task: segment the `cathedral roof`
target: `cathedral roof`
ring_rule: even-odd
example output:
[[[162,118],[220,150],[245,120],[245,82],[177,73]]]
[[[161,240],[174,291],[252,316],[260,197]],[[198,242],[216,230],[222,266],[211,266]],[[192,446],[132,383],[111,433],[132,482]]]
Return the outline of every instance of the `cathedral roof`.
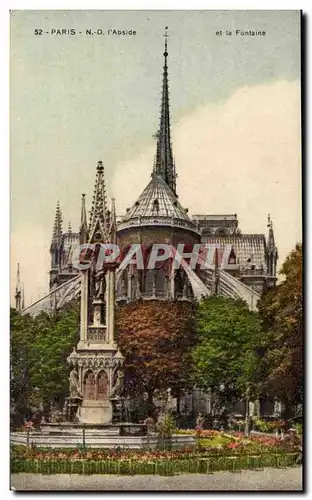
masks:
[[[202,242],[206,244],[219,244],[222,251],[226,245],[231,245],[233,248],[239,263],[242,274],[244,274],[244,270],[247,274],[251,274],[252,271],[266,274],[267,268],[265,256],[266,252],[266,240],[264,234],[235,234],[227,236],[202,236]]]
[[[187,214],[187,212],[182,206],[168,185],[160,175],[153,174],[151,180],[137,200],[122,219],[118,226],[118,230],[124,229],[130,226],[155,225],[175,225],[184,227],[193,231],[198,232],[196,227]]]

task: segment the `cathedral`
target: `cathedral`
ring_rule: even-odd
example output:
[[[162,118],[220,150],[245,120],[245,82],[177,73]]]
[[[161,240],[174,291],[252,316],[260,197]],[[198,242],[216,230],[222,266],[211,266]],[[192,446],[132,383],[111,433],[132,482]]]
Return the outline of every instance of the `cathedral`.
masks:
[[[199,300],[206,295],[217,294],[245,300],[252,310],[256,309],[258,300],[265,289],[275,285],[278,254],[274,236],[273,225],[269,215],[267,226],[267,234],[244,234],[240,228],[237,214],[197,214],[191,215],[178,196],[176,181],[178,168],[175,164],[170,124],[168,72],[168,57],[167,36],[165,43],[162,85],[160,122],[156,136],[157,143],[154,161],[151,157],[151,179],[140,195],[121,217],[116,218],[116,241],[124,257],[132,244],[140,244],[145,262],[149,256],[153,244],[168,244],[175,248],[180,244],[184,244],[184,252],[190,251],[195,244],[215,245],[214,266],[210,269],[203,269],[198,266],[194,269],[182,264],[178,270],[174,268],[170,259],[164,262],[159,262],[155,269],[139,269],[134,262],[125,268],[116,270],[115,299],[116,303],[128,303],[137,299],[150,300]],[[49,284],[50,291],[46,296],[26,308],[21,308],[21,296],[20,289],[16,291],[18,309],[25,313],[36,314],[42,310],[51,311],[60,307],[82,291],[81,274],[73,264],[72,257],[75,246],[88,242],[109,242],[109,230],[113,222],[112,210],[109,209],[106,195],[105,170],[103,162],[99,161],[96,167],[94,192],[89,220],[87,220],[87,199],[85,193],[81,197],[81,223],[78,231],[73,231],[70,225],[66,232],[62,226],[62,213],[59,201],[57,204],[50,249],[51,261]],[[229,260],[230,266],[224,266],[220,258],[226,248],[230,248]],[[92,293],[87,315],[92,316]]]

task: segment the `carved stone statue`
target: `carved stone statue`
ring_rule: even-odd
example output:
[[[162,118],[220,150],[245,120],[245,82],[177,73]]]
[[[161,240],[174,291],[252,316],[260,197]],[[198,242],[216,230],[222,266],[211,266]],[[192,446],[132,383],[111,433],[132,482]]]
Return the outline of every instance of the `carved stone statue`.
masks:
[[[95,298],[98,299],[103,298],[103,297],[105,293],[106,286],[105,275],[106,274],[102,273],[100,275],[95,278]]]
[[[81,397],[81,393],[79,387],[79,379],[78,374],[76,370],[76,368],[73,368],[70,373],[69,378],[69,389],[70,397],[73,398],[77,398]]]
[[[124,375],[123,371],[119,369],[117,373],[117,379],[115,384],[112,390],[111,397],[117,397],[121,395],[123,389],[124,383]]]

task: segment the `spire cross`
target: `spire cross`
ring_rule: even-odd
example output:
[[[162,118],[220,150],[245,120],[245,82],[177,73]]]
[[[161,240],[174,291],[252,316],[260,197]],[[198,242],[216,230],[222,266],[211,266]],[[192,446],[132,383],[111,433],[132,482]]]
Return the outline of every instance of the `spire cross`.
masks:
[[[273,228],[273,222],[271,218],[271,216],[272,215],[268,214],[268,222],[267,227]]]
[[[163,36],[165,37],[165,49],[164,56],[166,57],[168,56],[167,47],[167,40],[169,35],[168,34],[167,29],[168,31],[168,26],[165,27],[165,32]]]

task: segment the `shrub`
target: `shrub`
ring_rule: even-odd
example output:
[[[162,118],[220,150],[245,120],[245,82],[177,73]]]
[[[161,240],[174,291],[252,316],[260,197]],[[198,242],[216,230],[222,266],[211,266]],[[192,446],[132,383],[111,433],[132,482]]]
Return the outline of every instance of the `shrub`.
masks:
[[[167,439],[171,438],[173,433],[174,433],[176,427],[175,425],[175,421],[173,417],[170,413],[167,413],[161,416],[156,424],[156,429],[159,436],[159,437]]]

